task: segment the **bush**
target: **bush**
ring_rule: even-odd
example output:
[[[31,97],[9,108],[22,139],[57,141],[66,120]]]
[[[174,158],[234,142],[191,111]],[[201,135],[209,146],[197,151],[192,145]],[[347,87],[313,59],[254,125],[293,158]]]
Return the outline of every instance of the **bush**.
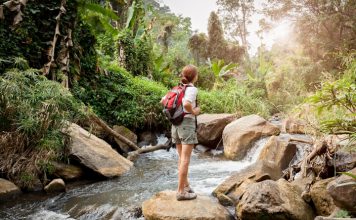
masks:
[[[73,87],[72,91],[74,95],[86,104],[91,106],[98,115],[110,124],[114,125],[117,124],[123,125],[129,128],[134,129],[149,127],[154,127],[163,124],[163,119],[162,108],[159,103],[161,98],[167,92],[167,88],[160,84],[143,77],[134,77],[122,68],[113,65],[108,67],[108,74],[97,74],[94,78],[83,78]]]
[[[36,179],[43,177],[47,163],[51,160],[58,160],[65,155],[65,137],[60,131],[65,127],[67,121],[75,121],[84,116],[83,106],[75,100],[71,93],[62,87],[59,83],[47,80],[44,76],[37,75],[37,70],[31,69],[24,71],[13,69],[4,74],[0,79],[0,129],[2,132],[0,135],[0,158],[0,172],[4,174],[22,188],[30,187]]]
[[[209,92],[202,90],[199,91],[199,103],[204,113],[240,113],[244,115],[251,114],[258,114],[262,116],[266,117],[270,115],[270,106],[267,102],[250,92],[246,86],[242,84],[238,85],[233,78],[225,83],[219,90],[213,90]]]
[[[200,66],[198,69],[199,76],[197,81],[196,86],[207,91],[211,90],[214,87],[215,79],[216,81],[215,76],[212,70],[207,66]]]
[[[354,58],[355,54],[349,55],[354,59],[345,58],[346,62],[346,68],[339,79],[336,80],[330,79],[322,83],[322,87],[312,96],[308,98],[309,102],[313,103],[316,108],[317,117],[319,121],[321,131],[326,133],[339,134],[345,134],[350,135],[352,141],[356,141],[356,105],[355,107],[356,99],[356,61]]]

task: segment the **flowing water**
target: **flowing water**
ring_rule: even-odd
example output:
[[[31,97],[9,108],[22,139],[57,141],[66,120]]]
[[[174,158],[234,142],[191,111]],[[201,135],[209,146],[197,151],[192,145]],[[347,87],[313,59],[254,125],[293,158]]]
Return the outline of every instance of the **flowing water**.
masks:
[[[160,191],[167,190],[175,190],[177,183],[177,160],[178,156],[174,148],[169,151],[161,150],[140,156],[135,163],[135,166],[126,174],[118,178],[84,185],[75,187],[71,187],[64,193],[51,197],[43,195],[24,195],[16,200],[0,206],[0,219],[42,219],[51,220],[76,219],[143,219],[134,215],[135,211],[144,201]],[[194,152],[192,156],[189,174],[191,186],[200,194],[211,195],[212,191],[225,179],[230,176],[232,172],[240,170],[256,161],[261,150],[268,138],[263,138],[255,143],[244,159],[240,161],[233,161],[224,159],[221,151],[213,151],[209,153],[202,153]],[[160,142],[165,142],[165,137],[159,137]]]

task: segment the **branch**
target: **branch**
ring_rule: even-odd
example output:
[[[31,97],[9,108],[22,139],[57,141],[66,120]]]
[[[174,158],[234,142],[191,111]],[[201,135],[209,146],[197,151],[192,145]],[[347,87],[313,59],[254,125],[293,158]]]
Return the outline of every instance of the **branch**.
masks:
[[[121,135],[112,129],[101,119],[97,116],[93,114],[92,113],[89,117],[98,125],[101,127],[107,132],[124,143],[128,145],[131,149],[136,150],[140,150],[140,148],[135,144],[129,140],[125,137]],[[126,151],[121,148],[124,152]]]
[[[141,148],[135,151],[131,152],[128,153],[128,159],[132,161],[136,159],[136,157],[140,154],[152,152],[158,150],[165,149],[169,149],[171,144],[171,139],[169,139],[165,144],[161,144],[153,146],[150,146],[145,148]]]

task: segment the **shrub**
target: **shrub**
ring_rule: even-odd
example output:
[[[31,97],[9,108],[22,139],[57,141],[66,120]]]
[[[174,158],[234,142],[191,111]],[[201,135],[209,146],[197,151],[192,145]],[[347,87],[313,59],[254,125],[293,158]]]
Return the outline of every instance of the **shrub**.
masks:
[[[0,129],[2,132],[0,135],[0,158],[0,172],[4,174],[22,188],[30,187],[46,170],[43,169],[45,164],[52,160],[59,160],[64,155],[65,149],[65,136],[60,132],[66,125],[66,121],[74,121],[84,116],[83,106],[75,100],[71,93],[62,87],[59,83],[47,80],[44,76],[37,75],[37,70],[30,69],[23,71],[13,69],[4,74],[0,79]]]
[[[213,90],[209,92],[200,89],[199,96],[199,103],[204,113],[240,113],[244,115],[249,114],[258,114],[265,117],[269,116],[270,112],[270,105],[265,101],[261,98],[252,93],[245,85],[241,84],[237,84],[235,80],[231,79],[225,83],[219,90]]]
[[[155,125],[162,124],[163,116],[161,113],[162,108],[159,103],[161,98],[167,92],[167,88],[160,84],[143,77],[133,77],[126,70],[114,65],[112,65],[107,67],[108,73],[106,74],[99,74],[94,77],[96,78],[83,78],[73,87],[72,91],[74,95],[88,105],[90,105],[97,114],[110,124],[114,125],[117,124],[123,125],[132,129],[135,129],[147,127],[154,127]]]
[[[313,103],[316,108],[316,114],[320,124],[320,128],[322,132],[336,134],[346,134],[351,137],[351,141],[356,142],[356,105],[355,107],[356,99],[356,60],[347,58],[346,59],[346,68],[339,79],[336,80],[330,79],[322,83],[322,87],[315,94],[308,98],[309,102]],[[350,57],[354,57],[356,55],[351,53]]]

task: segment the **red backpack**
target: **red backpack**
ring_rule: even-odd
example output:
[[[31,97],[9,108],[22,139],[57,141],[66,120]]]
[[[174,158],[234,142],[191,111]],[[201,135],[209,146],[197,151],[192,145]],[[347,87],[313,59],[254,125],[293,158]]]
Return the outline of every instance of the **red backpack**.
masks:
[[[182,122],[186,113],[185,112],[184,113],[182,100],[185,94],[185,91],[188,86],[189,88],[189,85],[183,84],[179,84],[179,85],[172,88],[166,95],[162,102],[164,106],[163,112],[171,123],[174,125],[180,125]]]

